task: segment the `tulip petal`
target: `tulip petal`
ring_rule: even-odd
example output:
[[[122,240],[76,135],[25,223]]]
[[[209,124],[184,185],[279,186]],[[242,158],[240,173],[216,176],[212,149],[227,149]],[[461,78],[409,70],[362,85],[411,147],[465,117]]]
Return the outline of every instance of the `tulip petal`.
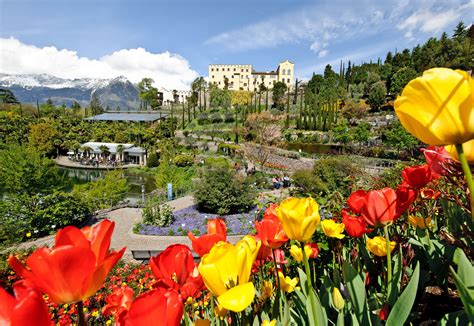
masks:
[[[27,325],[44,326],[48,326],[52,325],[50,317],[48,308],[40,292],[30,288],[23,291],[21,296],[18,296],[19,302],[16,306],[14,310],[14,314],[12,320],[12,325]]]
[[[253,283],[249,282],[244,284],[232,288],[217,298],[219,304],[226,309],[236,312],[241,312],[251,304],[254,298],[255,294],[255,289]]]
[[[82,230],[90,242],[92,251],[95,253],[98,262],[102,261],[106,256],[108,252],[110,245],[113,231],[115,226],[115,222],[108,220],[104,220],[90,228],[86,228]]]
[[[55,243],[54,248],[57,248],[61,246],[71,246],[89,249],[91,246],[90,242],[88,241],[86,237],[81,230],[72,226],[68,226],[59,230],[55,237]]]
[[[123,255],[126,249],[124,246],[120,251],[116,251],[112,252],[96,267],[90,280],[91,281],[84,285],[83,292],[85,293],[83,297],[87,298],[93,295],[97,290],[101,288],[107,276],[110,271],[120,259]]]
[[[64,303],[72,303],[84,299],[83,289],[89,282],[95,268],[95,257],[92,251],[88,249],[69,246],[62,246],[52,251],[46,248],[39,249],[29,256],[26,263],[29,268],[34,272],[31,275],[31,280],[40,290],[49,295],[51,301],[59,304]]]
[[[134,325],[139,326],[144,325],[166,325],[166,319],[162,317],[166,316],[166,307],[167,309],[166,299],[165,295],[159,290],[154,290],[145,293],[136,298],[132,303],[128,314],[128,321],[127,325]]]
[[[0,288],[0,325],[10,325],[13,312],[16,302],[15,298],[11,296],[8,292],[1,287]]]

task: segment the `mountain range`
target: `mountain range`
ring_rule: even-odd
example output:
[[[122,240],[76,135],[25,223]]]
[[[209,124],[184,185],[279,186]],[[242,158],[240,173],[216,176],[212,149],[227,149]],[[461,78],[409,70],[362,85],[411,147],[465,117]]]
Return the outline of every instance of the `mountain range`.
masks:
[[[10,90],[21,103],[44,103],[50,98],[55,105],[63,105],[70,106],[76,101],[83,107],[89,105],[92,95],[95,93],[104,109],[125,111],[132,110],[138,110],[139,106],[139,89],[125,77],[121,76],[111,79],[94,79],[90,78],[74,79],[65,79],[46,74],[9,75],[0,73],[0,88]]]

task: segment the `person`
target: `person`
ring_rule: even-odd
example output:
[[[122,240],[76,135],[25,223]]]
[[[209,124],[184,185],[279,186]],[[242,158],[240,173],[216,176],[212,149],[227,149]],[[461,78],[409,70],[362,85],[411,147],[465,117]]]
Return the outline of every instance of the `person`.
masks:
[[[275,189],[279,189],[280,187],[280,183],[278,179],[274,177],[273,176],[272,181],[273,186]]]
[[[291,184],[290,181],[289,177],[286,174],[283,178],[283,187],[290,187]]]

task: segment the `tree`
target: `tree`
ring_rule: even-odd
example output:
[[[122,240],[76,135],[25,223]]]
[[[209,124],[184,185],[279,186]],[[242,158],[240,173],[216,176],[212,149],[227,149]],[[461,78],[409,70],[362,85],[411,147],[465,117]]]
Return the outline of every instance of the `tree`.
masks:
[[[123,154],[125,150],[125,148],[123,144],[118,144],[116,148],[117,154],[119,154],[119,158],[120,162],[123,162]]]
[[[0,102],[2,103],[11,104],[15,104],[19,103],[19,102],[11,90],[4,89],[0,89]]]
[[[406,150],[412,152],[420,143],[418,140],[406,131],[398,120],[396,120],[388,126],[388,127],[383,133],[383,137],[384,143],[389,145],[395,149],[399,151]]]
[[[266,162],[271,152],[267,145],[273,145],[281,137],[282,127],[280,123],[281,117],[279,116],[274,116],[268,111],[263,111],[265,112],[250,114],[245,123],[245,130],[246,138],[255,140],[257,145],[256,150],[256,158],[263,166]]]
[[[373,109],[377,109],[385,103],[386,91],[386,87],[384,82],[382,81],[378,81],[371,86],[369,93],[368,103]]]
[[[104,161],[105,159],[110,153],[110,148],[109,150],[108,146],[104,145],[100,145],[99,148],[100,152],[101,150],[101,156],[103,157]]]
[[[400,94],[403,89],[408,83],[411,80],[417,77],[417,75],[416,71],[411,68],[407,67],[405,67],[400,69],[392,76],[392,80],[391,84],[390,93],[394,95],[396,94]]]
[[[285,92],[287,91],[287,87],[285,83],[278,81],[273,86],[273,94],[272,92],[273,101],[275,105],[278,109],[282,110],[284,109],[285,99]]]
[[[96,92],[93,92],[92,95],[90,103],[90,106],[89,104],[92,114],[93,115],[97,115],[103,113],[104,111],[103,107],[102,107]]]
[[[454,31],[453,34],[453,38],[458,41],[461,41],[465,39],[468,35],[469,29],[465,26],[464,22],[460,21],[456,26]]]
[[[211,107],[217,108],[220,107],[227,108],[230,106],[231,102],[231,96],[230,91],[229,91],[225,89],[220,89],[216,87],[212,87],[210,91],[210,103]]]
[[[33,148],[17,145],[12,145],[0,151],[0,190],[5,193],[16,195],[21,194],[52,193],[53,190],[62,188],[65,184],[57,169],[55,162],[52,160],[41,156],[41,153]]]
[[[154,80],[150,78],[143,78],[138,84],[139,93],[139,97],[142,102],[142,106],[146,111],[148,108],[148,104],[152,109],[156,109],[159,105],[158,96],[158,92],[157,88],[153,87]]]
[[[54,141],[62,138],[62,134],[57,130],[53,126],[51,121],[46,121],[31,125],[29,132],[29,141],[32,146],[36,148],[39,152],[49,156],[55,155],[55,151],[59,143]]]
[[[234,106],[240,106],[245,105],[251,101],[252,96],[252,92],[248,91],[240,90],[236,91],[232,91],[231,94],[231,104]]]

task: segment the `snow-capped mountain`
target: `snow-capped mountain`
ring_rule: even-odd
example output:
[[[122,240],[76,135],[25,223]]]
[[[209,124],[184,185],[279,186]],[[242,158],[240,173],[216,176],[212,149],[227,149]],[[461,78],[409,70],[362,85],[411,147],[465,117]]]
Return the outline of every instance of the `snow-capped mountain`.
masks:
[[[138,88],[130,82],[126,77],[122,76],[111,79],[95,79],[91,78],[73,79],[65,79],[46,74],[28,75],[14,75],[0,74],[0,88],[8,89],[12,91],[19,101],[23,103],[44,103],[50,98],[54,104],[59,105],[65,104],[69,107],[75,101],[79,102],[83,107],[89,104],[92,94],[96,93],[103,107],[107,107],[111,110],[122,110],[139,109]]]

